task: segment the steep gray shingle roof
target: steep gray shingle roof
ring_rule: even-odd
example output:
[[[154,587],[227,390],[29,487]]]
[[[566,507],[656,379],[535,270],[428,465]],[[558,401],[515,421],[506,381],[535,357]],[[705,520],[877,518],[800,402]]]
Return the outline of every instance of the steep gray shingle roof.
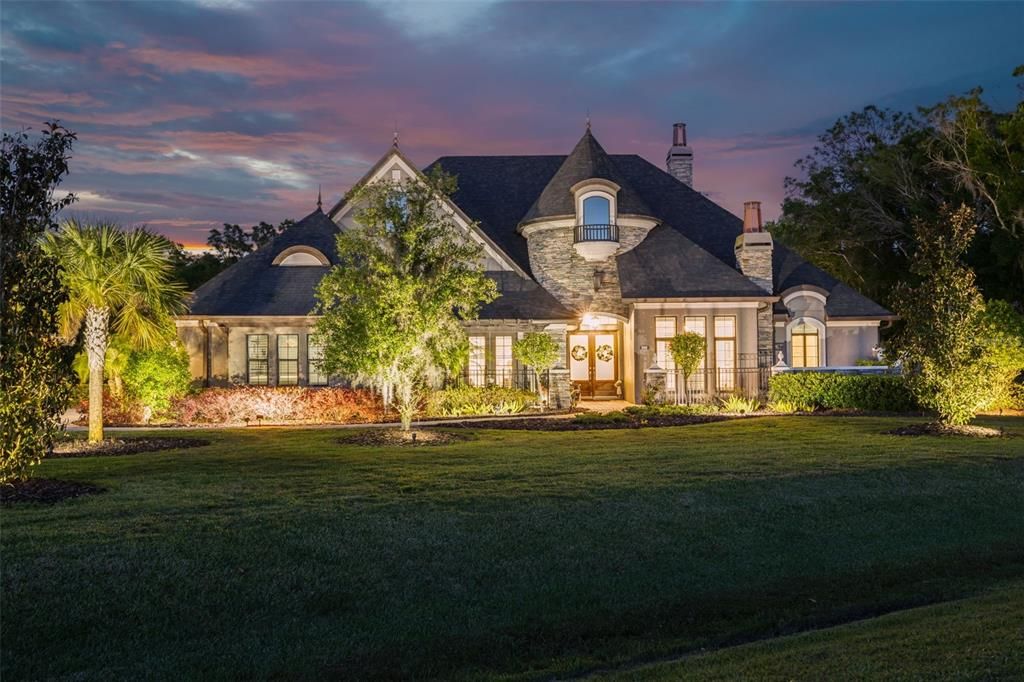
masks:
[[[559,302],[552,294],[535,282],[511,271],[487,272],[488,276],[495,281],[501,294],[496,300],[484,306],[481,310],[480,319],[525,319],[548,320],[574,320],[577,315]]]
[[[734,240],[742,231],[742,220],[637,155],[607,155],[588,131],[570,156],[501,156],[441,157],[432,164],[458,177],[458,188],[452,200],[526,273],[531,273],[526,240],[518,232],[519,223],[533,211],[559,211],[558,215],[571,215],[576,211],[568,188],[580,180],[599,177],[619,184],[619,212],[648,215],[662,222],[639,247],[619,257],[620,277],[625,298],[661,298],[691,296],[755,296],[763,294],[735,268]],[[271,262],[285,248],[302,244],[315,247],[336,263],[334,240],[339,228],[318,209],[255,253],[249,255],[199,288],[192,297],[191,314],[215,316],[250,315],[307,315],[315,306],[314,289],[328,268],[320,267],[274,267]],[[830,317],[890,317],[890,312],[806,261],[777,241],[773,257],[775,294],[796,286],[812,284],[829,292],[826,311]],[[482,319],[571,319],[575,316],[535,282],[510,272],[490,273],[505,295],[483,308]],[[551,203],[540,200],[550,192]]]
[[[739,272],[719,260],[674,229],[665,225],[659,225],[652,230],[641,244],[617,257],[622,298],[730,297],[762,297],[770,295]]]
[[[278,267],[271,264],[282,251],[292,246],[303,245],[314,247],[324,254],[332,264],[336,262],[335,238],[339,228],[318,208],[263,246],[240,260],[194,291],[189,307],[191,315],[225,316],[270,315],[300,316],[310,314],[315,304],[314,288],[329,269],[321,266],[300,266]]]
[[[480,223],[482,229],[527,273],[531,273],[526,240],[517,231],[524,210],[548,185],[567,157],[544,156],[478,157],[441,157],[433,163],[458,176],[459,188],[453,199],[468,216]],[[659,220],[735,271],[734,242],[742,230],[742,220],[638,155],[608,155],[621,179],[613,181],[622,186],[629,186],[641,196],[650,216]],[[890,317],[892,313],[806,261],[776,240],[774,255],[774,276],[775,294],[802,284],[818,286],[830,292],[826,311],[832,317]]]
[[[616,196],[617,206],[619,214],[651,215],[647,205],[625,179],[612,160],[588,129],[572,151],[564,160],[525,215],[521,215],[521,223],[539,219],[560,216],[574,216],[576,212],[575,201],[571,188],[579,182],[590,179],[602,179],[610,181],[621,187]]]
[[[315,266],[273,266],[274,259],[287,248],[298,245],[311,246],[322,252],[333,264],[337,264],[335,240],[340,228],[318,209],[276,237],[268,244],[243,258],[197,289],[190,304],[190,315],[227,316],[308,316],[316,306],[315,288],[330,268]],[[538,284],[513,272],[488,272],[502,294],[497,300],[482,307],[480,319],[515,319],[570,320],[575,316]]]

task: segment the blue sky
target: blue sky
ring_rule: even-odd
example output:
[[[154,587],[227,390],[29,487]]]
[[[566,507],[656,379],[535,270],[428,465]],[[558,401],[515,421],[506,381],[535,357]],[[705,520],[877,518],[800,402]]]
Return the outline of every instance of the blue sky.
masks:
[[[735,213],[745,200],[762,199],[767,217],[775,217],[792,164],[837,117],[870,104],[910,110],[981,85],[995,106],[1010,109],[1019,95],[1011,69],[1023,61],[1024,3],[541,3],[320,3],[247,1],[54,3],[5,1],[0,4],[0,116],[4,130],[33,127],[56,117],[80,135],[66,189],[79,193],[78,214],[148,225],[188,244],[202,244],[209,229],[226,221],[244,224],[300,217],[312,210],[319,183],[328,203],[342,194],[385,152],[397,125],[403,151],[422,165],[443,154],[567,153],[582,133],[588,110],[598,139],[611,153],[638,153],[662,166],[673,121],[686,121],[695,157],[695,186]]]

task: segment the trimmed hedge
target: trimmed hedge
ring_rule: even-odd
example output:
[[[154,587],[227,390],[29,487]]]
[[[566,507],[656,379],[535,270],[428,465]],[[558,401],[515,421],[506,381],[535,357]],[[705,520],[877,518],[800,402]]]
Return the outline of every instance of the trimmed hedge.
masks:
[[[785,402],[825,409],[856,409],[872,411],[897,412],[917,411],[919,407],[901,375],[876,375],[811,372],[779,373],[770,379],[769,400],[773,402]]]

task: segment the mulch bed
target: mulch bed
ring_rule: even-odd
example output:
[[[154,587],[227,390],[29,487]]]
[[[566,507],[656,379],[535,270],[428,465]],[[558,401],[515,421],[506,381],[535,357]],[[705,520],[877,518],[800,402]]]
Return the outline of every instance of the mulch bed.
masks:
[[[1005,435],[1003,431],[993,428],[969,425],[959,426],[948,426],[936,423],[925,423],[904,426],[885,432],[890,435],[909,436],[962,436],[984,438],[1001,437]]]
[[[98,443],[89,443],[84,439],[69,439],[60,441],[54,444],[54,451],[48,458],[60,458],[106,456],[122,456],[171,449],[180,449],[207,446],[211,441],[197,438],[157,437],[140,437],[121,439],[105,439]]]
[[[349,445],[392,446],[412,447],[441,445],[465,441],[473,439],[467,434],[459,434],[442,431],[416,429],[407,434],[397,429],[389,428],[372,428],[374,429],[357,430],[337,440],[338,444]]]
[[[626,421],[587,421],[570,418],[560,419],[535,419],[501,420],[482,422],[460,422],[445,426],[459,428],[549,431],[572,431],[622,429],[634,429],[644,427],[678,426],[708,423],[738,418],[730,415],[669,415],[646,418],[642,420],[631,419]]]
[[[0,485],[0,504],[7,506],[15,504],[33,503],[42,504],[55,504],[65,500],[87,495],[102,493],[105,489],[92,484],[75,481],[39,478],[32,478],[8,484]]]

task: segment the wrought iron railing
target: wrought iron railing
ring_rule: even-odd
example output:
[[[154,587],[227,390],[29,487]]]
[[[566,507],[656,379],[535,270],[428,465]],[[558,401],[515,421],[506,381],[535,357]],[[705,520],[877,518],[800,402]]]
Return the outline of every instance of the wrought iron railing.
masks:
[[[683,373],[678,370],[667,370],[665,390],[668,401],[680,404],[707,402],[720,398],[735,395],[746,397],[762,397],[766,395],[771,372],[769,368],[750,367],[722,368],[724,367],[697,370],[684,379]]]
[[[611,224],[584,224],[575,226],[575,242],[606,241],[619,242],[619,230],[617,225]]]
[[[680,370],[670,368],[666,373],[665,391],[667,399],[678,404],[709,402],[718,398],[736,395],[747,397],[764,397],[767,393],[772,368],[767,364],[768,354],[738,354],[736,366],[728,367],[700,368],[685,378]]]

